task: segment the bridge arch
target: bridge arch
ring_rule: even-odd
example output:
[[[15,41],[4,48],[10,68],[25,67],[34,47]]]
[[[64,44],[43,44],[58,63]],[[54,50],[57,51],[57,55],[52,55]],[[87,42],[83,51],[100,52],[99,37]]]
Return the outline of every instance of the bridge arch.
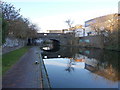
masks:
[[[76,41],[72,38],[74,38],[74,35],[72,34],[58,33],[38,33],[37,35],[37,39],[41,39],[42,41],[42,42],[46,40],[52,40],[55,46],[55,44],[59,45],[57,44],[62,45],[69,45],[74,44],[70,42]]]
[[[53,45],[51,46],[56,47],[60,46],[60,41],[55,39],[51,39],[47,38],[48,39],[42,39],[42,45],[46,46],[47,45]]]
[[[60,46],[60,41],[55,39],[49,39],[53,41],[53,46]]]

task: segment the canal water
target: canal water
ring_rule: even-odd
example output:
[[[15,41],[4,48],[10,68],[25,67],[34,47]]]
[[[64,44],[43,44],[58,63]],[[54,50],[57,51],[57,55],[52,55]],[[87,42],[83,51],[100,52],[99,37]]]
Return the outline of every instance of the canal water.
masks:
[[[56,47],[51,49],[47,47],[44,47],[42,50],[42,56],[47,72],[50,82],[51,87],[54,88],[118,88],[118,84],[120,81],[118,77],[119,71],[120,70],[118,66],[118,60],[120,60],[119,56],[120,54],[119,52],[102,50],[99,49],[87,48],[74,47],[70,46],[65,47],[59,46],[61,47]]]

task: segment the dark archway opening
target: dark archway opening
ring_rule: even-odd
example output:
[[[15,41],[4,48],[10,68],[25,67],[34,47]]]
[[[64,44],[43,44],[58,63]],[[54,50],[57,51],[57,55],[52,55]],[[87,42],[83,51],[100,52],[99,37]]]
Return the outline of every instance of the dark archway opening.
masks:
[[[27,46],[28,44],[28,46],[31,45],[36,45],[36,38],[28,38]]]
[[[32,43],[32,41],[29,37],[28,40],[27,45],[31,45]]]
[[[55,52],[59,50],[60,48],[60,42],[57,40],[53,39],[49,39],[49,40],[44,41],[44,46],[43,44],[42,50],[49,52]]]
[[[53,47],[57,47],[60,46],[60,42],[59,41],[54,39],[49,39],[52,40]]]

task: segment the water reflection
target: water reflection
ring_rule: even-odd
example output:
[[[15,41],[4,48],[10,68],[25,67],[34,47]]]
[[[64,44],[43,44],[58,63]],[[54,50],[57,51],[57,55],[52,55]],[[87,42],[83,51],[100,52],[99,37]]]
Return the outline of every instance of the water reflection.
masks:
[[[46,50],[50,50],[52,48],[48,47],[44,47],[41,49]]]
[[[55,52],[59,51],[60,47],[61,46],[55,46],[52,44],[47,44],[44,46],[40,48],[45,52]]]
[[[120,79],[118,75],[119,74],[118,59],[119,52],[108,51],[104,50],[86,48],[72,47],[60,47],[58,51],[56,52],[48,52],[44,51],[42,54],[43,59],[45,63],[50,80],[52,87],[61,88],[61,87],[74,88],[95,88],[116,88],[118,87],[118,83]],[[43,57],[47,55],[47,59]],[[98,80],[99,80],[99,82],[95,82]],[[76,83],[81,83],[81,85],[79,84]],[[111,84],[109,83],[114,82]],[[69,74],[70,73],[72,74]]]
[[[75,65],[74,60],[73,58],[69,58],[69,63],[68,61],[67,68],[65,70],[69,72],[74,71],[74,67],[71,66]]]

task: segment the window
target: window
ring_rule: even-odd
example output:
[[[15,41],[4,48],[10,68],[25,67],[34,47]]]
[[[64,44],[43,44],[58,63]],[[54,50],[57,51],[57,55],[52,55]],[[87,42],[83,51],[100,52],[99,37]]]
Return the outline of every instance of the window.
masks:
[[[79,40],[79,42],[82,42],[84,40]]]
[[[85,51],[86,54],[90,54],[90,51]]]
[[[91,41],[89,40],[85,40],[85,42],[89,43]]]

